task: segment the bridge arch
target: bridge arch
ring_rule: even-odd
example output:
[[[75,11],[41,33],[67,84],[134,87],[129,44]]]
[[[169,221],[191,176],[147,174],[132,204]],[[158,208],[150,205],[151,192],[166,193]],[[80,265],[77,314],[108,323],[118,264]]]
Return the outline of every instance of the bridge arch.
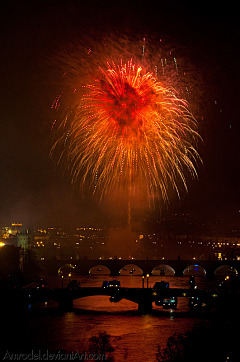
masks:
[[[73,305],[75,308],[79,308],[84,310],[103,311],[107,311],[108,313],[115,312],[119,311],[136,310],[138,303],[135,301],[130,300],[126,298],[123,298],[118,301],[114,303],[114,301],[111,301],[111,297],[110,295],[106,295],[96,294],[96,295],[80,297],[73,300]]]
[[[138,265],[130,263],[131,264],[127,264],[122,267],[119,271],[119,275],[143,275],[144,273],[142,269]]]
[[[170,276],[174,276],[175,274],[175,270],[169,265],[164,264],[160,264],[158,265],[151,271],[151,275],[155,276],[156,275],[160,275],[165,276],[163,275]]]
[[[227,276],[227,275],[229,276],[234,275],[234,276],[238,275],[238,270],[233,267],[229,265],[225,264],[220,266],[214,271],[214,275],[217,277],[218,276]]]
[[[78,267],[74,264],[66,263],[68,264],[65,264],[59,267],[58,271],[58,275],[60,275],[64,276],[69,275],[70,272],[73,276],[75,274],[79,274],[79,272]]]
[[[109,268],[106,266],[102,264],[99,264],[94,266],[89,269],[89,274],[102,275],[110,275],[111,272]]]
[[[206,276],[206,272],[207,273],[205,269],[201,266],[197,264],[193,264],[188,266],[183,270],[183,276]]]

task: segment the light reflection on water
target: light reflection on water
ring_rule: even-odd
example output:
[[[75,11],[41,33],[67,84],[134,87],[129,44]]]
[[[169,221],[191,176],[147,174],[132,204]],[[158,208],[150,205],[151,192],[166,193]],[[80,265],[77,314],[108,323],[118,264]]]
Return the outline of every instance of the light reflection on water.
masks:
[[[162,317],[151,315],[137,316],[139,315],[129,313],[117,315],[111,314],[99,315],[82,315],[70,313],[65,314],[65,331],[61,338],[63,338],[69,350],[75,350],[77,346],[81,345],[81,351],[87,350],[89,338],[93,335],[96,335],[100,332],[105,331],[111,335],[112,339],[112,344],[115,349],[114,357],[116,361],[137,361],[148,362],[156,360],[156,353],[157,345],[164,345],[168,337],[175,333],[180,333],[192,328],[194,323],[189,319],[175,319],[169,316]]]
[[[46,307],[33,306],[32,311],[20,322],[14,318],[13,323],[14,327],[13,338],[17,339],[21,346],[21,350],[55,350],[64,349],[68,352],[76,352],[83,353],[88,350],[89,338],[104,331],[111,335],[111,342],[115,349],[114,356],[116,362],[128,361],[149,362],[156,361],[156,353],[158,345],[164,346],[168,338],[175,333],[185,332],[201,321],[207,322],[204,316],[192,315],[188,313],[188,298],[179,298],[177,311],[164,310],[154,305],[153,314],[139,315],[137,311],[137,304],[123,299],[117,303],[111,303],[108,296],[91,296],[74,301],[74,312],[60,313],[56,303],[51,303]],[[170,287],[188,288],[188,278],[182,277],[151,276],[149,280],[149,287],[153,286],[156,281],[166,280],[170,283]],[[91,276],[71,277],[80,281],[82,286],[100,287],[104,280],[117,279],[108,275],[98,276]],[[142,276],[119,276],[118,279],[123,287],[142,287]],[[210,288],[214,283],[203,277],[195,279],[199,287]],[[61,277],[48,278],[49,287],[61,287]],[[68,277],[64,282],[68,283]]]

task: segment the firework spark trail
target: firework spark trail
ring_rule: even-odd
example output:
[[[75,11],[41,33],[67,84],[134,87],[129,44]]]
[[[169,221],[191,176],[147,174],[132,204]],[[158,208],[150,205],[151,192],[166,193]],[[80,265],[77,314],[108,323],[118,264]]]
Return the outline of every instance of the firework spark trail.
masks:
[[[115,189],[126,190],[133,195],[142,190],[148,194],[149,198],[153,195],[160,195],[164,201],[168,201],[168,193],[169,187],[173,187],[179,196],[178,185],[180,179],[186,190],[185,169],[189,171],[193,178],[197,175],[195,165],[200,156],[194,147],[200,137],[197,131],[197,125],[195,119],[188,110],[187,102],[177,97],[173,89],[164,87],[150,72],[143,74],[142,68],[134,65],[132,60],[125,64],[121,62],[118,66],[113,63],[107,65],[107,69],[100,68],[101,76],[95,79],[92,84],[85,87],[87,91],[80,100],[77,111],[68,129],[63,136],[64,147],[61,157],[67,156],[67,167],[71,170],[73,183],[88,184],[94,193],[100,192],[101,197]],[[60,138],[57,143],[62,142]]]

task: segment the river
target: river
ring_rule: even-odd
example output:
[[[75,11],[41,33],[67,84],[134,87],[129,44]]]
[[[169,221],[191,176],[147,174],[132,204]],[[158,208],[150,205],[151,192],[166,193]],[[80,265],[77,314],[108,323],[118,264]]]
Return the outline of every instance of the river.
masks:
[[[90,337],[104,331],[111,336],[111,343],[114,348],[114,358],[115,362],[126,361],[151,362],[156,361],[157,346],[165,346],[168,338],[176,333],[182,333],[192,329],[195,325],[201,323],[211,323],[211,319],[208,314],[189,313],[188,298],[179,298],[177,310],[164,310],[160,307],[153,305],[153,313],[145,315],[138,315],[137,304],[123,299],[117,303],[111,303],[108,296],[95,296],[74,300],[74,308],[72,312],[63,313],[58,310],[57,303],[51,302],[47,305],[31,305],[26,313],[13,313],[7,316],[7,324],[4,330],[4,339],[2,345],[2,353],[7,350],[24,353],[35,351],[56,351],[62,349],[69,353],[77,351],[81,353],[88,351]],[[156,281],[164,280],[169,282],[171,287],[188,288],[188,277],[160,276],[150,276],[149,281],[149,287],[153,286]],[[89,286],[100,287],[103,281],[114,279],[108,275],[90,275],[79,277],[73,277],[81,282],[81,286]],[[135,275],[117,277],[123,287],[142,287],[142,277]],[[200,288],[210,289],[215,282],[204,277],[196,277],[196,282]],[[60,277],[48,278],[48,287],[61,287],[62,281]],[[64,287],[68,282],[67,276],[64,280]]]

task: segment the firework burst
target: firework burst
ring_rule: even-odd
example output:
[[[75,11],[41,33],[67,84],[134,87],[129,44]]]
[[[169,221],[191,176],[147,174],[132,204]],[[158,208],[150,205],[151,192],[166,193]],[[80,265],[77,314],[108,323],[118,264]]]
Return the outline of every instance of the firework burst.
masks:
[[[64,130],[62,136],[55,144],[53,149],[59,144],[63,145],[60,159],[65,157],[67,168],[71,171],[73,184],[87,185],[95,194],[99,193],[101,197],[116,190],[125,191],[131,197],[140,193],[147,194],[149,199],[157,196],[168,202],[168,191],[173,188],[179,196],[179,184],[183,185],[187,189],[185,173],[190,174],[194,178],[197,174],[195,166],[198,159],[200,159],[195,147],[200,137],[197,131],[197,124],[193,116],[188,109],[187,102],[178,97],[175,90],[165,86],[157,80],[156,74],[144,71],[141,67],[136,65],[131,60],[126,63],[121,62],[117,66],[115,63],[107,64],[106,69],[100,68],[100,76],[94,79],[90,85],[85,86],[85,91],[79,102],[75,111],[69,114],[62,125]],[[66,131],[66,119],[69,121]]]

